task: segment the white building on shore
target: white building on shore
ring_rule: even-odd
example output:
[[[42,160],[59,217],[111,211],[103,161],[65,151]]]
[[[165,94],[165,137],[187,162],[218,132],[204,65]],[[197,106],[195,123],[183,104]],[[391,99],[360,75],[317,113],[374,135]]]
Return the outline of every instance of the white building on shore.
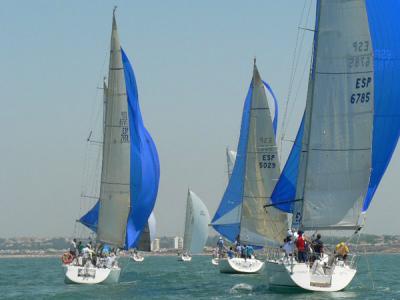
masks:
[[[156,238],[152,241],[151,246],[151,251],[157,252],[160,251],[160,239],[158,238]]]
[[[174,249],[183,249],[183,238],[181,237],[176,236],[174,239]]]

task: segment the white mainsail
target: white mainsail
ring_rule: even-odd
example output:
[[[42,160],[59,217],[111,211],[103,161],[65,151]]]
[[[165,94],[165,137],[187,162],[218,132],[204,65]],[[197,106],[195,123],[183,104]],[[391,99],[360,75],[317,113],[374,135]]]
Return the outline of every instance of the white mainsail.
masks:
[[[365,1],[354,0],[352,1],[321,1],[318,8],[319,20],[316,26],[316,32],[313,74],[310,78],[307,103],[302,155],[300,162],[300,171],[296,197],[299,201],[295,205],[293,225],[305,229],[335,229],[356,228],[371,173],[371,153],[374,98],[372,45],[370,35]]]
[[[97,234],[97,239],[105,243],[120,247],[124,246],[126,234],[126,225],[128,216],[130,209],[130,151],[128,109],[123,67],[121,55],[121,50],[115,18],[113,18],[108,83],[105,107],[105,118],[103,148],[103,158],[101,182],[100,195],[100,205]]]
[[[251,106],[250,109],[250,120],[247,149],[243,199],[241,212],[240,235],[240,240],[245,243],[262,246],[273,244],[281,243],[287,230],[287,215],[272,207],[266,211],[262,208],[271,195],[280,174],[280,168],[271,117],[265,89],[256,65],[254,66],[252,85],[253,85]]]
[[[203,253],[202,252],[208,237],[208,225],[210,222],[210,216],[207,208],[205,205],[197,195],[189,189],[187,197],[185,228],[183,249],[191,254]]]
[[[235,165],[236,155],[237,155],[236,151],[231,150],[230,151],[228,147],[226,150],[227,161],[227,165],[228,179],[229,180],[233,171],[234,163]]]

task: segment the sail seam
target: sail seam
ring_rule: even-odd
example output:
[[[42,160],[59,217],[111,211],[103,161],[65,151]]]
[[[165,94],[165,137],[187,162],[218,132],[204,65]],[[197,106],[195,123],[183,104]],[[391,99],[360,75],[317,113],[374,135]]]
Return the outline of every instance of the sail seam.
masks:
[[[360,74],[366,74],[373,73],[373,71],[360,71],[358,72],[316,72],[316,74],[327,75],[343,75]]]
[[[101,181],[101,183],[112,185],[131,185],[128,183],[115,183],[109,182]]]
[[[321,151],[334,152],[353,151],[364,151],[371,150],[371,147],[367,147],[369,148],[357,148],[351,149],[353,148],[341,149],[329,149],[315,148],[311,148],[310,151]]]

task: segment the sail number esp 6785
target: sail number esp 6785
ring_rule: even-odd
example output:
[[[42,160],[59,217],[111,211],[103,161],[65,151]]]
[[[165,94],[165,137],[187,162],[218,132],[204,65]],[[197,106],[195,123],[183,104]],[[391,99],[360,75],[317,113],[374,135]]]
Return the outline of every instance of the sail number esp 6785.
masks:
[[[355,88],[357,91],[351,94],[350,103],[352,104],[365,103],[369,103],[371,94],[368,88],[372,82],[372,78],[370,77],[357,77],[355,81]]]

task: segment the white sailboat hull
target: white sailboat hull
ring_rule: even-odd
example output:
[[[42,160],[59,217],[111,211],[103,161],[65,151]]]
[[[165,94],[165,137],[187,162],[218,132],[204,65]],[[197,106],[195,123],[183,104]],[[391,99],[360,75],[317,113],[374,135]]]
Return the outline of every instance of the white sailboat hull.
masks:
[[[190,262],[192,259],[192,257],[190,256],[182,255],[177,259],[180,261],[186,262]]]
[[[142,262],[144,261],[144,257],[142,256],[138,256],[134,255],[130,257],[132,258],[131,259],[136,262]]]
[[[315,271],[305,263],[301,263],[293,262],[293,265],[289,262],[285,263],[281,261],[267,261],[267,276],[270,287],[288,287],[293,288],[295,287],[311,291],[320,291],[333,292],[345,289],[350,283],[356,274],[356,270],[342,263],[335,266],[331,275],[325,275],[321,268]]]
[[[219,259],[219,264],[220,272],[223,273],[232,273],[249,274],[253,274],[258,273],[262,271],[264,267],[264,262],[262,262],[256,259],[252,259],[236,258],[227,259],[223,258],[225,259]]]
[[[120,267],[104,268],[90,267],[86,267],[71,265],[64,265],[65,271],[65,283],[78,284],[107,284],[118,283],[121,271]]]

